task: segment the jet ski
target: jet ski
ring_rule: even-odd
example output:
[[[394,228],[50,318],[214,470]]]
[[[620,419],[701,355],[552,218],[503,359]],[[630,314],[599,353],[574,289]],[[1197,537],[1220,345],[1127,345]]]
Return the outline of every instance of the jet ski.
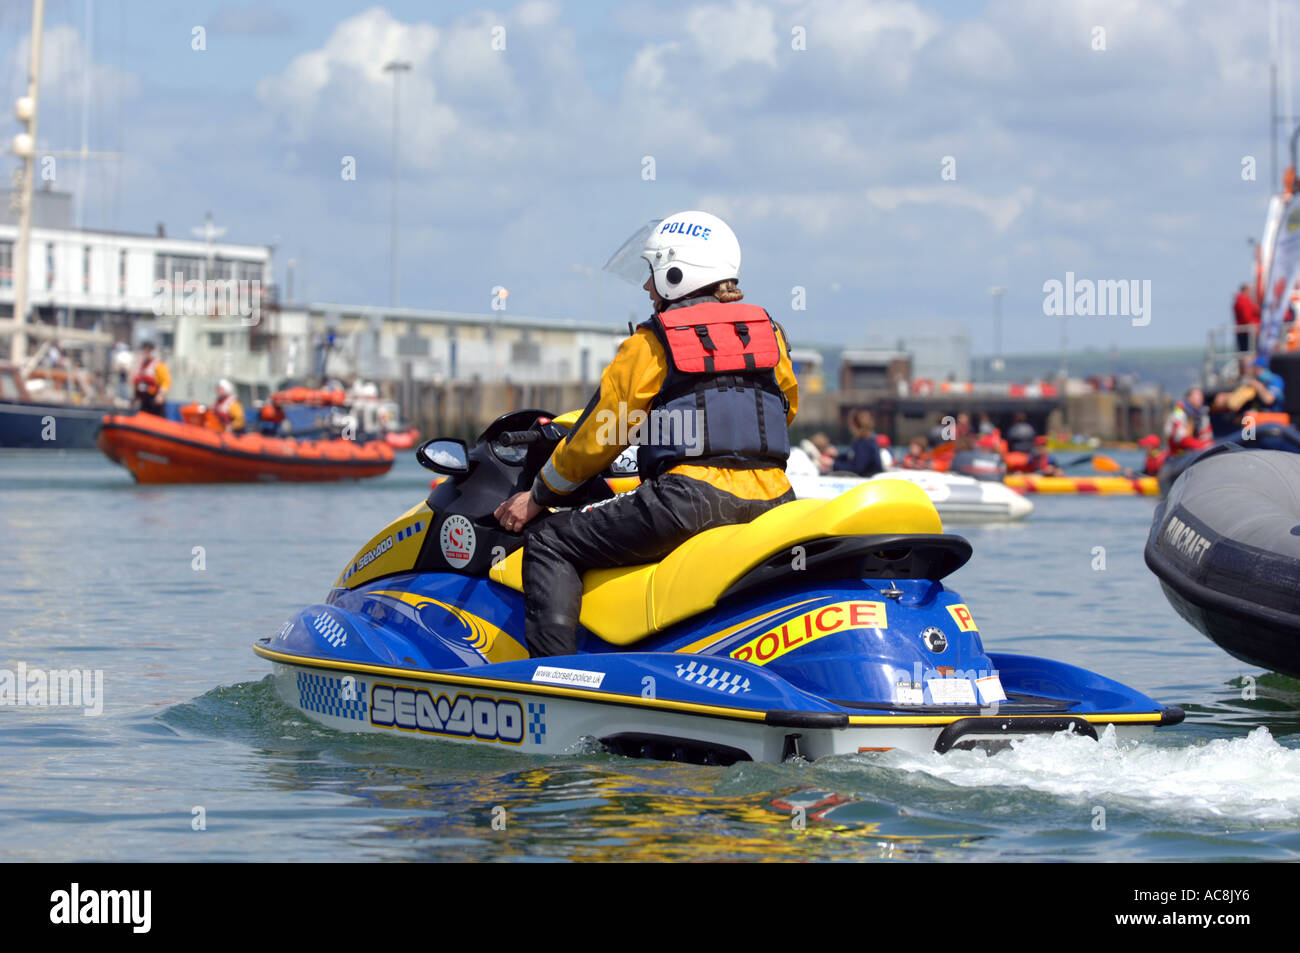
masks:
[[[333,729],[479,744],[544,755],[605,750],[621,755],[711,764],[808,758],[899,748],[938,752],[976,747],[994,751],[1028,735],[1067,731],[1095,737],[1111,726],[1126,737],[1180,722],[1184,715],[1108,678],[1057,661],[985,651],[973,611],[941,581],[968,561],[972,548],[964,538],[943,533],[939,515],[921,487],[906,481],[872,479],[830,500],[800,499],[774,508],[750,523],[718,527],[697,535],[657,563],[586,572],[578,655],[532,658],[525,640],[521,570],[524,536],[502,530],[492,513],[509,494],[528,488],[567,428],[540,410],[509,413],[490,425],[471,448],[460,440],[432,439],[415,451],[420,464],[445,476],[426,497],[375,535],[349,560],[323,602],[302,609],[253,650],[272,664],[276,692],[287,705]],[[602,474],[578,488],[576,504],[598,503],[613,494]]]

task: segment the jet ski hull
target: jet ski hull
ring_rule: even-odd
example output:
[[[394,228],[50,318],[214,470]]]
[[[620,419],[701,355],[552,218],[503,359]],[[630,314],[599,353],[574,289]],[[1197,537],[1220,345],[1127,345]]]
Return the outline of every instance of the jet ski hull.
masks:
[[[892,749],[925,752],[977,747],[995,751],[1029,735],[1065,731],[1097,737],[1111,724],[1122,739],[1146,736],[1156,727],[1181,722],[1183,713],[1174,707],[1137,712],[1054,711],[1007,713],[998,705],[938,712],[933,707],[911,712],[766,709],[738,705],[729,697],[698,701],[550,685],[511,678],[418,672],[383,666],[338,665],[327,660],[288,656],[260,644],[255,651],[272,662],[275,687],[280,700],[309,718],[337,731],[386,734],[440,741],[484,745],[542,755],[572,754],[601,749],[626,756],[721,764],[749,761],[779,762],[797,754],[808,759]],[[532,660],[531,668],[592,673],[589,660],[583,657]],[[623,658],[662,678],[672,678],[674,669],[685,662],[680,655],[651,660]]]

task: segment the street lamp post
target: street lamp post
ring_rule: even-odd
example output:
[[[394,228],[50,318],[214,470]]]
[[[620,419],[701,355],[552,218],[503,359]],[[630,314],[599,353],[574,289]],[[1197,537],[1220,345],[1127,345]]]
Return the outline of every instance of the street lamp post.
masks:
[[[397,307],[400,299],[399,288],[398,239],[398,155],[399,133],[399,91],[401,74],[411,69],[411,63],[393,59],[383,67],[384,72],[392,72],[394,81],[393,93],[392,186],[391,231],[390,246],[391,268],[391,305]]]
[[[990,289],[993,305],[994,358],[991,365],[993,372],[1000,373],[1005,367],[1002,357],[1001,336],[1002,301],[1007,289],[1001,286],[995,286]]]

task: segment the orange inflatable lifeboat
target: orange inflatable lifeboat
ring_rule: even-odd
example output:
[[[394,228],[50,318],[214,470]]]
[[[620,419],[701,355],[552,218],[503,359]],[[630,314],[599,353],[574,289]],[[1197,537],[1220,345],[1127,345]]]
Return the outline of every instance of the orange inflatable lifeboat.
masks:
[[[217,431],[202,423],[179,422],[150,414],[139,413],[130,415],[112,414],[104,416],[97,440],[98,446],[111,460],[128,468],[138,483],[294,482],[343,480],[380,476],[390,471],[394,461],[394,450],[381,440],[360,445],[347,440],[300,441],[263,436],[255,433],[235,434]],[[204,420],[202,411],[190,405],[181,411],[187,420]]]

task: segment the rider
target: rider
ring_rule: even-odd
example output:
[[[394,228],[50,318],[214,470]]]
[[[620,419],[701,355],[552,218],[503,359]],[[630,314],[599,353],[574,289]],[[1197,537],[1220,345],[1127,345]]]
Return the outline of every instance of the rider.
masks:
[[[133,378],[133,388],[140,411],[160,416],[165,416],[165,400],[171,383],[169,370],[164,362],[155,355],[152,341],[147,340],[142,343],[142,354],[141,363]]]
[[[217,383],[217,399],[212,408],[213,413],[223,429],[228,432],[242,433],[245,427],[245,414],[242,405],[235,395],[234,387],[229,380],[223,379]]]
[[[602,472],[626,447],[632,420],[651,422],[638,450],[642,481],[638,488],[605,501],[550,516],[525,537],[523,565],[526,640],[534,657],[576,653],[583,570],[656,562],[694,535],[712,527],[749,521],[795,496],[783,471],[790,446],[787,428],[797,412],[798,393],[784,332],[763,309],[742,303],[737,283],[741,256],[738,240],[726,224],[711,214],[689,210],[644,227],[605,266],[627,278],[629,262],[643,275],[655,314],[625,339],[587,407],[556,448],[530,490],[511,496],[494,513],[505,529],[516,533],[548,507],[563,506],[584,482]]]

